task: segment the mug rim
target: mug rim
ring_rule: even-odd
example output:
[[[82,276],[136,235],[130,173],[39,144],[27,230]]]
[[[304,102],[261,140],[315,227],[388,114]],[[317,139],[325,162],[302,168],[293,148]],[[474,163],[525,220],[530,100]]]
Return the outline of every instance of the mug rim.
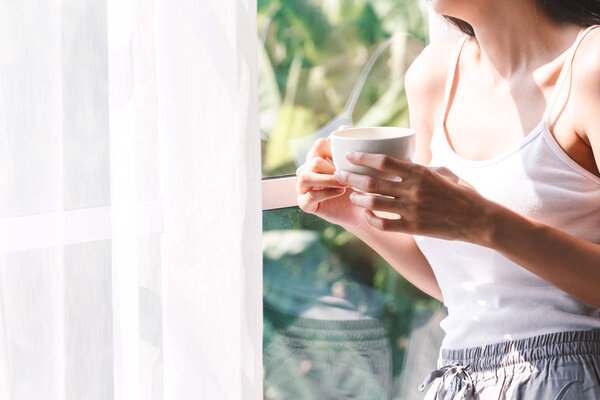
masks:
[[[416,131],[412,128],[402,127],[384,127],[378,126],[376,127],[355,127],[343,129],[339,129],[333,132],[331,135],[332,138],[347,140],[351,141],[360,140],[378,141],[385,140],[405,138],[410,137],[416,135]],[[403,131],[404,133],[388,137],[373,138],[367,137],[349,137],[338,135],[338,133],[349,131],[363,130],[361,129],[393,130]]]

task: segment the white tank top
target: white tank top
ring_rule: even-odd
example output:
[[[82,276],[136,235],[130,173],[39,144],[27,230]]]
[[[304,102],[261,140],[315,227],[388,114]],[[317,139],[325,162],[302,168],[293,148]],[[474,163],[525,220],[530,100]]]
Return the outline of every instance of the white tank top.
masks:
[[[429,262],[440,286],[449,315],[440,324],[446,334],[442,347],[452,349],[471,347],[534,336],[554,332],[600,328],[600,309],[578,300],[505,257],[495,250],[462,241],[451,241],[415,235],[417,244]],[[541,122],[513,148],[489,160],[476,161],[463,158],[453,151],[447,139],[444,127],[457,63],[466,37],[460,41],[449,69],[442,117],[432,136],[430,166],[445,166],[474,187],[483,196],[519,213],[588,241],[600,244],[600,178],[591,173],[572,160],[560,147],[549,130],[549,114],[557,99],[559,90],[572,64],[576,49],[593,26],[582,32],[571,48]],[[565,274],[569,273],[566,265]]]

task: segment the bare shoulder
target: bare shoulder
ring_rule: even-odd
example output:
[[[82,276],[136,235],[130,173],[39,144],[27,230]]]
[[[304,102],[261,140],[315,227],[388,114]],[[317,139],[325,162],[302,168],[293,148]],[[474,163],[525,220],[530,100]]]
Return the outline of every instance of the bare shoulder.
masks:
[[[585,39],[582,41],[573,62],[573,78],[574,100],[579,111],[578,119],[585,137],[584,139],[589,143],[594,135],[596,143],[600,143],[600,116],[597,111],[600,104],[600,53],[598,50],[600,47],[600,28],[596,28],[589,32]]]
[[[417,131],[417,163],[428,164],[431,157],[430,148],[430,143],[434,127],[439,117],[444,95],[447,73],[454,51],[459,40],[457,37],[428,45],[420,54],[410,66],[405,76],[405,88],[409,106],[411,127]]]
[[[457,37],[430,44],[423,49],[423,50],[410,66],[406,74],[405,82],[407,90],[412,94],[416,95],[431,94],[431,92],[442,91],[442,95],[450,60],[458,41]]]
[[[424,49],[411,65],[408,70],[405,77],[405,86],[410,108],[426,109],[430,112],[434,108],[440,105],[443,98],[447,74],[451,59],[459,39],[457,38],[452,38],[427,45]]]
[[[573,68],[577,70],[574,74],[574,83],[578,84],[578,87],[591,89],[592,90],[600,90],[600,53],[598,50],[600,47],[600,28],[596,28],[589,32],[587,36],[581,43],[574,60]]]

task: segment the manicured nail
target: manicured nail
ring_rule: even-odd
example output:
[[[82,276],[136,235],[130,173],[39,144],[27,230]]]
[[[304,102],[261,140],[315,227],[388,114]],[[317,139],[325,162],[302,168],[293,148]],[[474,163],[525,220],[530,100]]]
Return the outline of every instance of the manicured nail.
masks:
[[[352,193],[351,193],[349,197],[351,201],[354,201],[356,197],[356,193],[354,192]]]
[[[334,173],[335,178],[339,180],[339,181],[343,180],[347,177],[347,173],[343,171],[339,170],[336,170]]]

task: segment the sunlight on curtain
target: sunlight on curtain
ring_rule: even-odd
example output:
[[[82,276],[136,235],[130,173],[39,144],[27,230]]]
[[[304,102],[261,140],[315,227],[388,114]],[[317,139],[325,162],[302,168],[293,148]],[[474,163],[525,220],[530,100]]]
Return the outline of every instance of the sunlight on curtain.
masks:
[[[262,399],[262,293],[260,205],[260,158],[256,98],[256,4],[254,0],[103,0],[39,1],[0,2],[0,286],[0,399]]]

